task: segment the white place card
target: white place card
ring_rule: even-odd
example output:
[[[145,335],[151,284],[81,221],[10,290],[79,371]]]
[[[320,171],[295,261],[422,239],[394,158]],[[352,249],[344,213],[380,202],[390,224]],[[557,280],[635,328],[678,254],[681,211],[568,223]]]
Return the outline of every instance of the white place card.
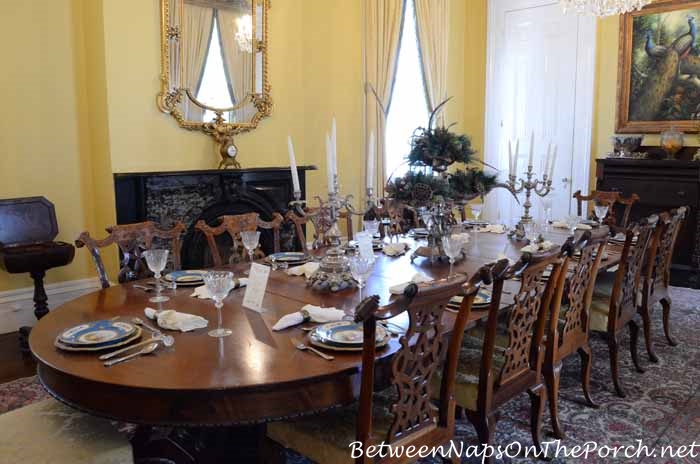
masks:
[[[358,232],[356,235],[356,239],[358,243],[359,253],[361,257],[364,257],[369,259],[374,260],[374,252],[372,242],[372,235],[367,232]]]
[[[262,312],[262,305],[271,268],[262,264],[252,263],[250,270],[249,277],[243,300],[243,307],[253,310],[257,312]]]

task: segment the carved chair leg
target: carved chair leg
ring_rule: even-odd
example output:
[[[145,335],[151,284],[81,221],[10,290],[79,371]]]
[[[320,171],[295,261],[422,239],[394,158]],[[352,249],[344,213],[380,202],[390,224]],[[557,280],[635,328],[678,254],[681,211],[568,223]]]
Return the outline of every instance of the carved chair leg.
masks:
[[[578,351],[581,361],[581,380],[584,397],[586,401],[586,405],[592,408],[599,408],[599,405],[593,401],[590,392],[590,378],[592,363],[592,355],[590,346],[586,344],[586,346],[579,348]]]
[[[638,348],[639,328],[637,324],[634,320],[630,320],[628,324],[630,332],[630,350],[633,363],[638,373],[644,373],[645,371],[641,366],[639,361],[638,352]]]
[[[533,443],[537,449],[542,450],[540,433],[541,429],[542,417],[544,411],[545,403],[547,399],[547,392],[543,385],[539,385],[532,389],[528,389],[528,393],[530,397],[531,403],[530,419],[531,425],[531,431]]]
[[[619,344],[617,338],[617,334],[609,334],[607,340],[609,349],[611,374],[617,396],[624,398],[626,395],[619,379]]]
[[[548,400],[551,419],[553,429],[552,434],[553,437],[561,440],[565,438],[565,435],[560,424],[558,414],[558,410],[559,388],[562,364],[560,363],[551,370],[547,369],[544,374],[546,383]]]
[[[652,325],[650,314],[650,309],[647,305],[647,307],[642,307],[639,309],[643,322],[643,326],[645,342],[646,348],[650,362],[654,363],[658,363],[658,358],[655,354],[653,350],[653,344],[651,327]]]
[[[475,428],[478,436],[479,442],[484,448],[493,444],[493,438],[495,430],[496,421],[492,414],[484,415],[478,414],[480,415],[468,416],[470,421]],[[493,464],[495,460],[494,456],[489,456],[484,462],[489,464]]]
[[[661,300],[663,311],[663,324],[664,332],[668,342],[670,346],[675,346],[679,343],[672,337],[670,327],[670,312],[672,301],[670,297],[667,296]]]

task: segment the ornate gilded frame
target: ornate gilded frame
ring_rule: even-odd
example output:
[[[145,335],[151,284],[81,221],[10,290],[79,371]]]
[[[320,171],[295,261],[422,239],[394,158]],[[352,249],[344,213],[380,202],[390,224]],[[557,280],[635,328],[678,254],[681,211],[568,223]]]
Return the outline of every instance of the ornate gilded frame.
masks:
[[[616,133],[660,133],[673,127],[688,133],[698,132],[700,120],[667,120],[633,121],[629,120],[631,86],[633,21],[635,17],[661,13],[679,10],[700,8],[700,0],[658,0],[636,12],[625,14],[620,17],[617,89],[616,128]]]
[[[269,30],[268,23],[270,0],[252,0],[253,49],[262,54],[262,78],[261,93],[251,92],[242,103],[230,108],[215,108],[204,105],[191,96],[189,89],[171,87],[171,42],[180,40],[182,32],[178,26],[170,24],[170,5],[173,1],[179,6],[181,18],[185,0],[166,0],[161,0],[161,18],[160,22],[161,32],[161,88],[156,100],[159,110],[172,116],[182,128],[193,131],[200,131],[213,137],[220,146],[219,152],[222,158],[218,168],[232,167],[239,168],[239,164],[235,157],[237,149],[233,141],[235,135],[255,129],[263,118],[270,116],[273,108],[273,102],[270,94],[271,88],[268,77]],[[216,116],[212,122],[198,122],[185,119],[179,105],[185,98],[203,109],[213,111]],[[224,118],[224,113],[234,110],[251,100],[257,111],[248,123],[227,123]],[[258,6],[262,6],[262,40],[258,40],[257,21]],[[252,73],[256,73],[256,66],[254,62]]]

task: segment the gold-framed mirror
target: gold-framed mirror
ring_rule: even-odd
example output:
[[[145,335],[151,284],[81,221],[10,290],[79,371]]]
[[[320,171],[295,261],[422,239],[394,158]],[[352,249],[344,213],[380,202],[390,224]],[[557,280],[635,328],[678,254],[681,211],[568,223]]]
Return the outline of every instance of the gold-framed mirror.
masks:
[[[157,97],[158,109],[174,117],[180,127],[194,131],[200,131],[212,136],[220,146],[219,151],[222,159],[218,167],[241,167],[236,158],[237,149],[233,139],[237,134],[255,129],[261,119],[271,114],[272,106],[268,76],[268,13],[271,0],[161,0],[161,89]]]

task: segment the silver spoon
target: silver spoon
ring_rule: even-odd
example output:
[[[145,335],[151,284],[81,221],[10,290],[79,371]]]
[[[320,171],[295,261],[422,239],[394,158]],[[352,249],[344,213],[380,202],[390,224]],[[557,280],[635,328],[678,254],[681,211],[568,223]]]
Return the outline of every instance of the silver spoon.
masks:
[[[147,345],[142,349],[136,352],[122,357],[107,361],[104,364],[104,366],[109,367],[116,364],[132,359],[139,356],[153,353],[157,348],[159,344],[156,342]]]
[[[299,350],[303,351],[308,350],[319,356],[324,359],[330,361],[334,360],[334,356],[328,355],[316,349],[301,342],[298,343],[295,343],[295,347]]]
[[[175,342],[175,338],[170,335],[163,334],[160,330],[153,327],[148,324],[138,317],[132,318],[132,322],[145,328],[153,333],[154,338],[157,338],[161,340],[163,344],[167,347],[173,346]]]

